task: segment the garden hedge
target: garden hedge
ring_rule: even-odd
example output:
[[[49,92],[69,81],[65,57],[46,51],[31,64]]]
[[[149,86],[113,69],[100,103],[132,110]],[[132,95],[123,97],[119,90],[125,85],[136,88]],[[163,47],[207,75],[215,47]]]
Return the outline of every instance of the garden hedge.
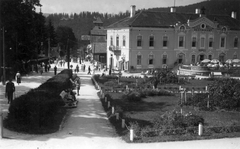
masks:
[[[9,112],[7,117],[4,121],[4,126],[10,129],[17,131],[31,133],[48,133],[52,131],[54,126],[59,126],[55,123],[61,123],[61,120],[56,120],[60,113],[60,117],[64,116],[66,111],[62,107],[64,104],[60,96],[59,95],[61,92],[63,90],[71,87],[71,83],[69,80],[70,77],[72,77],[72,70],[64,70],[61,72],[52,78],[51,78],[37,88],[31,90],[25,94],[21,96],[16,98],[11,104],[9,108]]]

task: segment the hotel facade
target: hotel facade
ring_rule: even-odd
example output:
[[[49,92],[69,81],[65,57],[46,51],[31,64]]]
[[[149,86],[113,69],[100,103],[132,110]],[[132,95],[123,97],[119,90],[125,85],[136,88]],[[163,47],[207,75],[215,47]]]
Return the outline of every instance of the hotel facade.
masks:
[[[224,63],[228,59],[233,59],[240,58],[240,47],[239,43],[240,33],[240,21],[236,19],[236,12],[232,12],[229,16],[225,15],[221,15],[205,14],[205,9],[196,9],[196,12],[192,14],[177,13],[175,8],[171,8],[171,12],[164,12],[142,11],[139,13],[135,14],[135,5],[131,6],[130,16],[107,27],[107,66],[115,69],[131,71],[136,70],[142,71],[143,70],[157,68],[164,68],[166,67],[171,68],[179,64],[195,64],[205,59],[217,59]]]

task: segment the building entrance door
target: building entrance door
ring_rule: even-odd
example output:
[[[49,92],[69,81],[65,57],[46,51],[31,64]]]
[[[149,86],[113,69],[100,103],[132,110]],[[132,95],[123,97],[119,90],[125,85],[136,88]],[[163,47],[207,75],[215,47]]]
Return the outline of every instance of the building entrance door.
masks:
[[[205,55],[204,54],[200,54],[198,58],[199,62],[200,62],[205,59]]]
[[[184,63],[184,59],[185,55],[182,53],[181,52],[178,56],[178,64],[183,64]]]

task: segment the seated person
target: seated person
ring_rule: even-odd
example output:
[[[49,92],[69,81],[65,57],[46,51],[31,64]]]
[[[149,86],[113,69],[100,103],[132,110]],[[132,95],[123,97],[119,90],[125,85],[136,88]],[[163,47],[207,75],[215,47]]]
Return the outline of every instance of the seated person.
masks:
[[[63,102],[72,102],[76,101],[76,98],[74,92],[70,89],[65,89],[67,90],[63,90],[60,94],[61,98],[65,101]]]

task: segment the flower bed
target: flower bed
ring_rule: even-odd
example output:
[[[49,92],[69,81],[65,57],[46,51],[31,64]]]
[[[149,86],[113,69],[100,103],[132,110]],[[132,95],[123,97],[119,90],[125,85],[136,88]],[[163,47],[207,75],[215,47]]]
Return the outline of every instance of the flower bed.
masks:
[[[134,142],[148,142],[175,141],[186,140],[205,139],[209,139],[240,136],[240,120],[239,122],[240,117],[238,113],[221,112],[199,111],[200,109],[196,107],[179,105],[179,94],[172,96],[165,96],[168,95],[174,95],[166,90],[171,89],[175,89],[174,85],[167,87],[162,87],[161,90],[156,90],[149,88],[145,85],[146,88],[129,88],[128,91],[125,87],[122,92],[106,92],[105,87],[105,82],[101,87],[101,92],[103,92],[106,98],[101,98],[102,104],[108,115],[110,121],[116,129],[117,132],[125,141],[130,142],[129,135],[130,137],[130,127],[134,130],[135,137]],[[194,84],[184,85],[190,91],[194,86],[194,90],[204,90],[206,84],[200,84],[204,87],[200,87],[196,85],[196,80],[194,80]],[[203,136],[198,135],[198,123],[202,123],[204,126]],[[125,119],[125,128],[122,128],[121,120]],[[205,92],[200,94],[194,94],[197,96],[202,96],[206,97]],[[116,85],[117,83],[112,82],[108,85]],[[113,107],[115,108],[113,114],[112,111]],[[116,113],[118,113],[118,121]],[[199,97],[200,102],[202,98]],[[206,105],[205,100],[203,104]]]

